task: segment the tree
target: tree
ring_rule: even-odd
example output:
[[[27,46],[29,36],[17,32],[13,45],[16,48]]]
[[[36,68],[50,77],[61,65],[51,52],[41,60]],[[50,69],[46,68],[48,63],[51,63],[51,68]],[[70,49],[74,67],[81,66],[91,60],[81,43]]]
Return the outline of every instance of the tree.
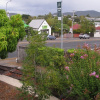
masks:
[[[81,16],[80,19],[81,31],[83,33],[89,33],[89,31],[92,35],[92,37],[95,30],[95,26],[93,22],[88,20],[83,16]]]
[[[5,10],[0,10],[0,58],[2,59],[6,58],[9,52],[12,52],[16,50],[17,42],[18,44],[19,39],[22,40],[24,38],[25,34],[24,24],[22,20],[22,16],[18,14],[19,15],[15,15],[11,16],[11,18],[9,19],[6,14]]]
[[[74,17],[74,22],[80,23],[80,17]]]
[[[89,13],[88,15],[87,13],[86,17],[90,17]]]
[[[24,14],[23,13],[22,18],[26,23],[27,24],[29,24],[32,19],[36,19],[36,17],[33,17],[29,15]]]
[[[67,24],[69,19],[67,18],[69,17],[65,16],[63,18],[63,24]]]
[[[45,20],[49,18],[52,18],[53,17],[50,11],[49,14],[45,15],[44,18]]]
[[[53,26],[55,21],[54,22],[54,18],[49,18],[46,20],[48,24],[52,27]]]

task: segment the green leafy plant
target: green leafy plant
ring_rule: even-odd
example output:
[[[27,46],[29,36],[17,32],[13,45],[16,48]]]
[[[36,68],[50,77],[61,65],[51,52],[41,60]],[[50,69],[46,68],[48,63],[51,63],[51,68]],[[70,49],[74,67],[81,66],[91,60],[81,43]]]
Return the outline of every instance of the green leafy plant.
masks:
[[[38,32],[32,31],[30,30],[31,33],[30,34],[27,39],[30,43],[26,51],[27,55],[27,56],[24,62],[23,69],[23,87],[24,87],[28,87],[31,86],[33,90],[32,91],[36,94],[38,94],[38,99],[40,100],[44,100],[49,97],[53,93],[51,92],[56,91],[59,97],[62,93],[63,95],[63,91],[66,91],[66,87],[65,89],[64,86],[68,86],[66,82],[66,77],[64,73],[64,67],[66,63],[65,61],[64,54],[64,50],[58,48],[46,47],[45,45],[45,41],[46,39],[44,38],[46,34],[44,33],[38,34]],[[34,97],[36,95],[32,94],[30,94]],[[24,91],[23,89],[23,88],[21,89]],[[27,90],[27,88],[26,88],[26,92]]]
[[[24,24],[23,24],[21,15],[18,14],[16,15],[11,16],[10,19],[7,17],[5,10],[0,10],[0,58],[2,59],[6,58],[9,52],[12,52],[16,50],[16,48],[18,41],[23,39],[26,33],[25,34]]]
[[[90,46],[88,44],[84,44],[82,49],[71,49],[67,51],[69,54],[68,56],[66,52],[65,55],[62,49],[47,47],[45,45],[45,35],[44,33],[38,34],[38,32],[34,32],[30,31],[33,32],[28,36],[28,40],[30,43],[26,51],[27,52],[27,56],[24,62],[23,67],[23,76],[22,80],[24,89],[22,88],[23,91],[27,91],[31,96],[30,100],[33,99],[36,94],[38,95],[38,100],[44,100],[47,98],[49,98],[49,96],[54,95],[61,99],[84,100],[96,100],[94,99],[99,98],[98,96],[100,92],[100,48],[95,45],[94,48],[94,50],[91,50]],[[31,94],[30,94],[29,87],[31,87]]]
[[[40,48],[38,48],[36,58],[35,57],[36,61],[36,64],[40,66],[53,66],[57,67],[62,66],[61,65],[60,63],[62,62],[60,62],[62,58],[63,60],[64,56],[63,58],[64,54],[64,50],[59,48],[45,47],[47,46]],[[55,64],[58,64],[59,62],[59,65],[58,66]]]
[[[84,52],[80,52],[81,55],[77,55],[78,59],[76,59],[75,54],[76,56],[77,52],[75,52],[71,54],[70,55],[71,58],[67,64],[68,64],[66,68],[65,66],[66,72],[66,73],[68,76],[68,80],[70,83],[71,88],[70,93],[71,96],[77,97],[76,100],[93,100],[95,99],[97,94],[100,93],[100,76],[99,78],[100,72],[100,60],[99,62],[100,56],[100,52],[98,47],[98,49],[96,48],[93,50],[91,50],[89,46],[87,45],[89,44],[84,44],[83,49],[85,50]]]

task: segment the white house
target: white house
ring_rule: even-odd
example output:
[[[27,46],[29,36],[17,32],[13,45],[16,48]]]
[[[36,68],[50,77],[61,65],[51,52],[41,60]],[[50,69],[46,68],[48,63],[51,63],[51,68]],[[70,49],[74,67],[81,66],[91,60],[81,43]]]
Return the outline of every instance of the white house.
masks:
[[[94,37],[100,37],[100,26],[98,26],[97,28],[96,26],[96,31],[94,33]]]
[[[95,27],[99,27],[100,26],[100,22],[95,22],[94,21]]]
[[[41,32],[45,32],[49,35],[51,35],[51,28],[48,23],[47,23],[45,19],[36,19],[32,20],[29,24],[29,26],[33,28],[33,30],[35,30],[39,32],[39,35]]]

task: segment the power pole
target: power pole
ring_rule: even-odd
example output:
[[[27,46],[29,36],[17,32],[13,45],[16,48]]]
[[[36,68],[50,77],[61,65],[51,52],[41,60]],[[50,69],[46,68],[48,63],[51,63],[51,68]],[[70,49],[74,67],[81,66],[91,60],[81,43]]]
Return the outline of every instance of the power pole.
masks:
[[[61,49],[63,49],[63,15],[62,10],[62,6],[61,7]],[[62,5],[62,1],[61,0],[61,5]]]
[[[76,11],[73,10],[72,22],[72,39],[73,37],[73,28],[74,16],[74,12]]]

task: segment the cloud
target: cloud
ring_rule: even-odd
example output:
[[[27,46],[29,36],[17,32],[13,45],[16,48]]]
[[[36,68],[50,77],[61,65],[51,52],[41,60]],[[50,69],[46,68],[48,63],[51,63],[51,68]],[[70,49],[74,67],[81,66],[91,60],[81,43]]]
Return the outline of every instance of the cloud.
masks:
[[[15,13],[26,14],[35,15],[33,16],[38,15],[42,15],[50,13],[48,12],[55,13],[57,12],[57,1],[61,1],[59,0],[13,0],[7,4],[7,11]],[[93,10],[100,11],[100,10],[99,6],[100,2],[99,0],[63,0],[62,5],[63,5],[62,9],[63,7],[63,12],[70,12],[71,10],[71,13],[74,9],[76,11]],[[6,9],[6,3],[10,0],[0,0],[0,9]]]

